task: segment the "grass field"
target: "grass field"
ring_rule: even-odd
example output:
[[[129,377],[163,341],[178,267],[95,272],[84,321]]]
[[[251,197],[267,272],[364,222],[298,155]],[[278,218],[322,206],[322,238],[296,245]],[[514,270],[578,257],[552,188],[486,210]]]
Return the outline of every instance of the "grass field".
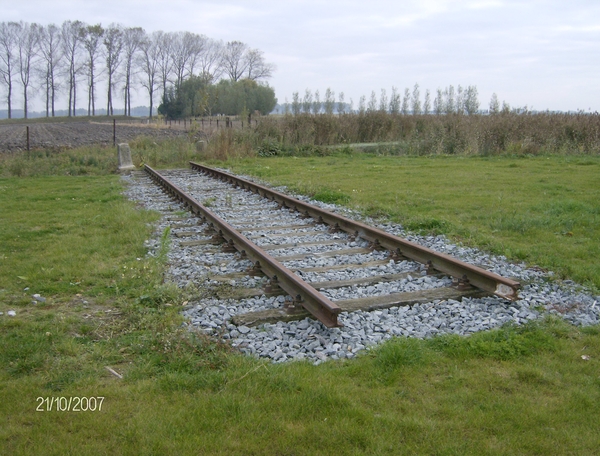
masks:
[[[178,308],[191,296],[162,282],[163,259],[144,257],[143,241],[150,236],[155,215],[140,210],[122,197],[119,178],[101,171],[99,176],[50,176],[0,179],[0,348],[0,454],[234,454],[244,455],[385,454],[494,455],[517,454],[597,454],[600,443],[597,419],[600,414],[600,327],[575,328],[553,319],[519,328],[508,327],[467,337],[447,336],[425,341],[398,338],[352,360],[328,362],[316,367],[303,362],[275,365],[241,356],[206,338],[181,330]],[[320,199],[344,203],[375,215],[387,214],[411,228],[443,232],[469,243],[558,270],[565,276],[598,285],[598,168],[598,157],[542,157],[527,159],[399,158],[360,156],[255,159],[228,163],[236,169],[313,194]],[[47,411],[47,398],[104,397],[101,412]],[[33,293],[40,293],[47,301],[32,305]],[[108,372],[107,365],[125,376],[122,380]]]

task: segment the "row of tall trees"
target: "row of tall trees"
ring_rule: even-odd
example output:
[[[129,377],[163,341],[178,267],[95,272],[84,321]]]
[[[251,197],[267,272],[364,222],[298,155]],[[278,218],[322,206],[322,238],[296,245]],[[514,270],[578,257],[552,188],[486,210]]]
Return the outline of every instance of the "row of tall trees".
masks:
[[[263,52],[239,41],[224,42],[191,32],[169,32],[157,31],[149,33],[139,27],[126,27],[114,23],[104,28],[101,24],[87,24],[81,21],[65,21],[59,26],[54,24],[44,25],[22,22],[0,22],[0,85],[5,87],[8,118],[12,118],[14,91],[21,88],[24,115],[27,119],[31,90],[35,87],[41,89],[45,103],[46,116],[54,116],[57,99],[62,94],[68,99],[68,116],[75,115],[78,98],[82,90],[87,97],[88,115],[95,115],[98,95],[97,86],[101,80],[106,83],[106,112],[112,116],[117,92],[123,98],[125,115],[130,115],[133,88],[143,88],[148,100],[151,117],[155,99],[159,94],[164,98],[171,87],[177,90],[186,79],[196,75],[208,85],[227,78],[234,82],[245,79],[254,81],[268,79],[276,67],[265,61]]]
[[[458,113],[472,115],[479,111],[480,104],[476,86],[468,86],[464,89],[460,84],[455,91],[453,84],[443,89],[438,89],[432,104],[430,92],[427,88],[422,101],[419,84],[415,84],[412,91],[408,88],[401,92],[393,86],[389,98],[386,89],[382,89],[378,100],[376,92],[372,91],[369,100],[364,96],[359,99],[358,108],[358,113],[373,112],[388,112],[394,114],[441,114]],[[331,114],[335,112],[339,113],[354,112],[354,103],[352,99],[346,104],[344,92],[340,92],[336,103],[335,92],[327,88],[322,101],[319,91],[306,90],[302,97],[299,92],[294,92],[292,96],[292,102],[284,105],[285,111],[293,114],[308,113],[316,114],[321,113]]]

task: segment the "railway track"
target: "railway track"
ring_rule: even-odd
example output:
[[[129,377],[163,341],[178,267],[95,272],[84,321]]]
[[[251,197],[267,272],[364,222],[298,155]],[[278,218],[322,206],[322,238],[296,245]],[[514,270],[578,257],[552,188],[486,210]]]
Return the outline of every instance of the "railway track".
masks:
[[[285,295],[282,305],[274,308],[237,315],[232,320],[239,325],[252,325],[280,320],[302,319],[309,314],[330,328],[340,326],[338,315],[343,311],[372,310],[452,299],[493,294],[508,300],[517,300],[520,283],[378,229],[320,208],[247,180],[192,162],[192,171],[160,173],[147,166],[145,170],[157,184],[199,218],[199,226],[209,235],[182,242],[188,247],[219,246],[221,252],[238,254],[239,259],[248,261],[247,274],[265,276],[261,287],[241,291],[238,296]],[[221,275],[217,280],[226,281],[240,277],[240,272]],[[197,237],[197,231],[178,231],[178,237]],[[378,273],[378,266],[388,265],[384,273]],[[345,270],[343,278],[334,271]]]
[[[282,200],[278,193],[266,194],[263,188],[246,181],[230,182],[233,176],[193,165],[196,169],[163,171],[159,172],[187,195],[172,196],[156,185],[147,172],[139,171],[123,177],[128,183],[126,195],[142,206],[162,213],[154,235],[146,241],[149,255],[156,255],[166,235],[170,240],[166,281],[189,289],[190,300],[183,303],[182,312],[189,326],[230,344],[248,355],[269,358],[274,362],[307,359],[317,364],[328,359],[352,358],[362,350],[396,336],[425,338],[448,333],[466,335],[500,326],[507,323],[521,324],[538,318],[545,313],[555,314],[577,325],[596,324],[600,319],[600,297],[582,292],[575,286],[560,286],[549,279],[550,273],[516,264],[480,251],[451,244],[441,236],[418,236],[404,232],[399,226],[389,223],[367,230],[350,219],[356,216],[340,208],[316,202],[317,208],[302,207],[303,201]],[[321,295],[330,307],[325,325],[308,311],[317,305]],[[219,217],[246,239],[241,243],[212,221],[211,217]],[[270,270],[270,260],[295,274],[291,285],[287,285],[278,271]],[[268,261],[257,259],[243,242],[251,243],[272,258]],[[333,220],[334,213],[318,213],[320,207],[348,214],[350,218]],[[399,248],[382,231],[404,237]],[[453,258],[449,260],[446,255],[424,258],[430,251],[450,253]],[[296,284],[297,279],[305,284],[300,291],[285,288]],[[214,216],[208,217],[195,203],[207,208]],[[429,248],[410,251],[412,244]],[[519,290],[517,281],[500,277],[511,277],[525,284]],[[483,280],[476,277],[483,269]]]

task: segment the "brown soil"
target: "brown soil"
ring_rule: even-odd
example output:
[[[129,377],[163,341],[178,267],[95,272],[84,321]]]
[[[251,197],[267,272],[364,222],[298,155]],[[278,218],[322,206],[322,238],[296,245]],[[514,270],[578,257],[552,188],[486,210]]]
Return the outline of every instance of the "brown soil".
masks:
[[[27,150],[27,125],[29,129],[29,146],[31,150],[38,149],[56,149],[71,148],[94,144],[113,145],[113,123],[96,123],[87,121],[75,122],[70,122],[15,124],[15,123],[0,125],[0,152],[15,152]],[[139,136],[147,136],[156,140],[184,136],[188,134],[183,128],[159,128],[153,125],[133,125],[116,123],[116,143],[127,142]]]

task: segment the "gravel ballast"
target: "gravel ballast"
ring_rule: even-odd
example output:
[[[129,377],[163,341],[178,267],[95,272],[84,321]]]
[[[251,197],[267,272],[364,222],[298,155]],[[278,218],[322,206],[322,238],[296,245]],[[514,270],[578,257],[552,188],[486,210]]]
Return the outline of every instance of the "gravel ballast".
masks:
[[[421,236],[405,232],[400,225],[364,219],[351,210],[293,195],[297,198],[334,212],[359,220],[434,250],[445,253],[493,272],[523,282],[519,301],[511,302],[498,297],[464,298],[460,301],[438,300],[423,304],[372,311],[342,312],[337,319],[344,327],[328,329],[321,322],[308,318],[299,321],[267,323],[254,327],[233,325],[231,317],[244,313],[285,307],[286,296],[262,296],[240,299],[211,297],[189,302],[183,311],[189,326],[225,341],[247,354],[270,359],[274,362],[307,359],[317,364],[329,359],[352,358],[362,350],[396,336],[426,338],[449,333],[465,335],[498,327],[507,323],[522,324],[550,314],[558,316],[575,325],[592,325],[600,322],[600,299],[572,281],[555,281],[552,273],[511,263],[504,258],[451,243],[443,236]],[[330,256],[330,252],[367,247],[362,239],[352,240],[344,233],[329,233],[327,227],[319,225],[295,230],[286,227],[310,223],[294,212],[278,209],[277,205],[258,196],[189,170],[177,170],[163,173],[177,185],[259,245],[266,246],[276,244],[282,247],[268,251],[290,269],[336,267],[328,271],[296,271],[299,276],[309,282],[338,281],[392,274],[408,273],[404,279],[320,291],[333,301],[445,287],[452,281],[446,277],[427,276],[422,265],[409,261],[396,261],[389,259],[387,251]],[[188,245],[191,241],[203,241],[212,237],[200,219],[190,214],[178,217],[185,210],[180,203],[171,199],[141,171],[123,177],[128,183],[126,195],[143,207],[163,213],[152,238],[145,242],[150,255],[156,255],[162,233],[171,226],[167,279],[181,287],[205,287],[256,288],[264,286],[266,278],[245,274],[252,262],[235,253],[224,253],[214,244]],[[358,263],[365,266],[343,267]],[[285,256],[297,257],[286,262]],[[284,187],[276,189],[289,194]],[[232,278],[218,277],[233,274]],[[314,243],[308,246],[295,244]]]

